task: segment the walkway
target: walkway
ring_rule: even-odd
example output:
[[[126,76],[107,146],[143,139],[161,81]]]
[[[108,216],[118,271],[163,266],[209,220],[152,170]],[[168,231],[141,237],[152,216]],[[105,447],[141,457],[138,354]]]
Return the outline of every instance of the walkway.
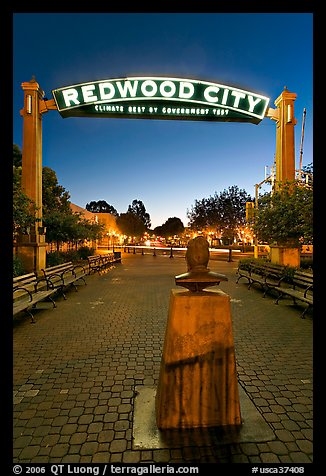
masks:
[[[14,438],[13,445],[14,463],[180,463],[184,464],[209,463],[311,463],[313,458],[312,429],[312,341],[313,323],[311,317],[300,319],[300,312],[287,300],[276,306],[272,297],[262,298],[262,293],[254,289],[248,290],[244,282],[235,283],[237,262],[210,260],[210,270],[228,275],[229,281],[220,283],[220,288],[231,296],[233,326],[239,383],[274,432],[274,437],[271,441],[208,445],[204,438],[202,445],[157,449],[134,449],[132,440],[135,394],[135,387],[157,385],[169,300],[169,292],[174,285],[174,276],[186,271],[185,258],[122,253],[122,263],[103,275],[91,275],[77,293],[71,290],[66,301],[60,298],[56,309],[45,309],[36,313],[36,322],[33,326],[28,318],[14,323],[13,339],[14,359]]]

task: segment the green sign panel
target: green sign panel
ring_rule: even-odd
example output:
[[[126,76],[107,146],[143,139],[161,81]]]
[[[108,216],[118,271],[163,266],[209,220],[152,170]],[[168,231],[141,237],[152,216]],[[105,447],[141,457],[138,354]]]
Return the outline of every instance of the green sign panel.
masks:
[[[199,80],[161,77],[129,77],[131,78],[113,79],[84,83],[60,88],[53,90],[54,99],[58,110],[62,117],[95,117],[126,118],[194,120],[233,122],[249,122],[258,124],[264,117],[269,103],[269,98],[258,94],[229,86]]]

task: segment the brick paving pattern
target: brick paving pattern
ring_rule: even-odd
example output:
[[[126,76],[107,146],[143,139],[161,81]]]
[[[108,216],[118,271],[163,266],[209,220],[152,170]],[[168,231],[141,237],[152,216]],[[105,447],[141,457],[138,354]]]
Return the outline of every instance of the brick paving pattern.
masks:
[[[43,309],[36,312],[36,324],[31,324],[28,317],[14,322],[13,337],[13,419],[13,451],[14,463],[235,463],[311,463],[313,459],[312,399],[313,375],[312,315],[301,320],[300,311],[289,301],[282,301],[276,306],[272,296],[262,297],[261,291],[254,289],[248,290],[243,280],[236,284],[236,260],[232,262],[210,260],[209,269],[227,275],[229,281],[220,283],[220,288],[231,296],[233,328],[239,383],[275,434],[275,439],[266,442],[208,445],[203,438],[203,445],[163,449],[132,450],[132,431],[135,387],[139,385],[157,386],[171,288],[175,287],[174,276],[186,271],[185,259],[178,257],[144,255],[122,253],[122,262],[105,274],[87,276],[87,285],[67,292],[67,300],[57,299],[57,309]]]

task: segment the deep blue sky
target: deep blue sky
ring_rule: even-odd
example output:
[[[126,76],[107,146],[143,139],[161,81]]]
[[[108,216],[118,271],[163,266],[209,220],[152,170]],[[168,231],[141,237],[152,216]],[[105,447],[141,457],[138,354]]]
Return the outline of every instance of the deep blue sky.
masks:
[[[271,99],[270,108],[285,86],[297,95],[295,113],[298,123],[295,129],[296,163],[298,168],[303,108],[307,109],[303,154],[303,166],[312,162],[313,110],[313,15],[309,13],[60,13],[15,13],[14,18],[13,58],[14,102],[13,107],[14,129],[13,142],[22,147],[22,119],[19,112],[23,105],[22,82],[31,80],[33,74],[48,99],[52,99],[52,89],[89,81],[140,75],[165,76],[200,79],[238,87],[267,96]],[[152,227],[160,225],[170,217],[177,216],[187,225],[186,213],[197,200],[236,185],[254,197],[255,185],[264,179],[265,166],[272,167],[275,150],[275,123],[266,117],[260,124],[93,118],[62,118],[56,110],[43,115],[43,165],[55,170],[59,183],[69,191],[71,202],[83,207],[92,200],[105,200],[121,213],[125,211],[134,199],[142,200],[151,217]]]

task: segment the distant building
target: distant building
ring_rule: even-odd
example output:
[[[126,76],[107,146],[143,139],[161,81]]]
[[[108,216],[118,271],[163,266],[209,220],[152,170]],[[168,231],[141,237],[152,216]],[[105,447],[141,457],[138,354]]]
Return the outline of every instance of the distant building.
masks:
[[[104,224],[104,229],[102,238],[97,241],[97,246],[113,247],[115,245],[120,244],[120,231],[117,227],[116,222],[116,218],[113,214],[107,213],[94,213],[87,210],[75,204],[70,203],[70,207],[73,212],[82,214],[83,218],[95,223]]]
[[[92,222],[98,222],[97,214],[95,214],[75,204],[71,203],[70,202],[70,207],[73,212],[82,214],[84,218]]]

